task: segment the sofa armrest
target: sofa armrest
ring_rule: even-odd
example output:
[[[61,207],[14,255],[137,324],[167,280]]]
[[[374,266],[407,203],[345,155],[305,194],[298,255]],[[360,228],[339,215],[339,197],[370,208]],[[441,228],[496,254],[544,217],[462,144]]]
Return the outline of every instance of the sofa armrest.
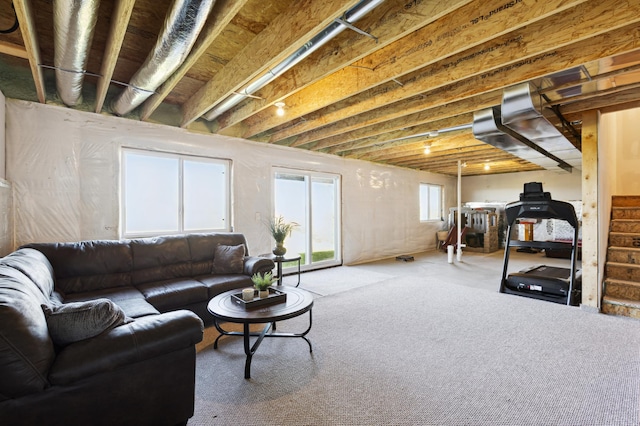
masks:
[[[203,339],[203,324],[201,319],[190,311],[182,310],[138,318],[133,321],[90,339],[77,342],[67,346],[59,353],[54,362],[49,373],[49,380],[52,385],[64,385],[85,377],[119,368],[124,365],[131,364],[185,348],[194,345]]]
[[[252,276],[256,273],[264,273],[272,271],[276,264],[271,259],[263,257],[255,256],[246,256],[244,263],[244,274]]]

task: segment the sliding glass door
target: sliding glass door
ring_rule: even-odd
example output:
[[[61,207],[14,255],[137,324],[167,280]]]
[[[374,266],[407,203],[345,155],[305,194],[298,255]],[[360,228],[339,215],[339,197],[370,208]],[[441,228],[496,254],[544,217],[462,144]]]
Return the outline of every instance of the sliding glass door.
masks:
[[[299,225],[286,240],[287,255],[300,255],[303,271],[316,268],[341,264],[340,213],[340,175],[281,169],[275,169],[274,174],[274,216],[282,216],[287,222],[295,222]],[[293,264],[285,264],[286,268]]]

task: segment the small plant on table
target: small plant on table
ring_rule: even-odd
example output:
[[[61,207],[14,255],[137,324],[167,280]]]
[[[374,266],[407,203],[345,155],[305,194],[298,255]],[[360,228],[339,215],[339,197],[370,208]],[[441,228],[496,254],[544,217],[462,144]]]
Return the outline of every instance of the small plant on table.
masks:
[[[272,285],[275,280],[272,275],[272,272],[268,272],[263,274],[259,273],[254,274],[251,279],[253,283],[255,288],[260,291],[259,296],[262,297],[268,297],[268,288]]]

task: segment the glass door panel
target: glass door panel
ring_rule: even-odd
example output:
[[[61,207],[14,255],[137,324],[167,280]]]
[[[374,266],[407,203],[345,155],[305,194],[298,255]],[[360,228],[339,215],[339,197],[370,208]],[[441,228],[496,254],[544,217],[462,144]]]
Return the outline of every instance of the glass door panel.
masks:
[[[274,216],[282,216],[288,222],[295,222],[299,225],[285,241],[287,252],[286,256],[301,255],[302,270],[308,270],[323,266],[331,266],[341,263],[340,243],[339,192],[339,176],[322,174],[311,172],[276,170],[274,177]],[[290,262],[283,265],[284,269],[297,266],[297,262]]]

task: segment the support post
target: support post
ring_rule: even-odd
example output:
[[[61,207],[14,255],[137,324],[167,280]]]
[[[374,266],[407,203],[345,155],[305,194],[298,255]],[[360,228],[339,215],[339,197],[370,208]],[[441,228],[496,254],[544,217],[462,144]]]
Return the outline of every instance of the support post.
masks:
[[[461,222],[461,175],[462,165],[461,160],[457,160],[458,168],[457,193],[457,225],[458,223],[457,232],[457,261],[460,262],[462,257],[462,238],[463,226]]]
[[[582,248],[582,305],[593,308],[600,309],[600,297],[599,248],[600,242],[598,224],[598,125],[599,111],[588,111],[583,114],[582,137]]]

